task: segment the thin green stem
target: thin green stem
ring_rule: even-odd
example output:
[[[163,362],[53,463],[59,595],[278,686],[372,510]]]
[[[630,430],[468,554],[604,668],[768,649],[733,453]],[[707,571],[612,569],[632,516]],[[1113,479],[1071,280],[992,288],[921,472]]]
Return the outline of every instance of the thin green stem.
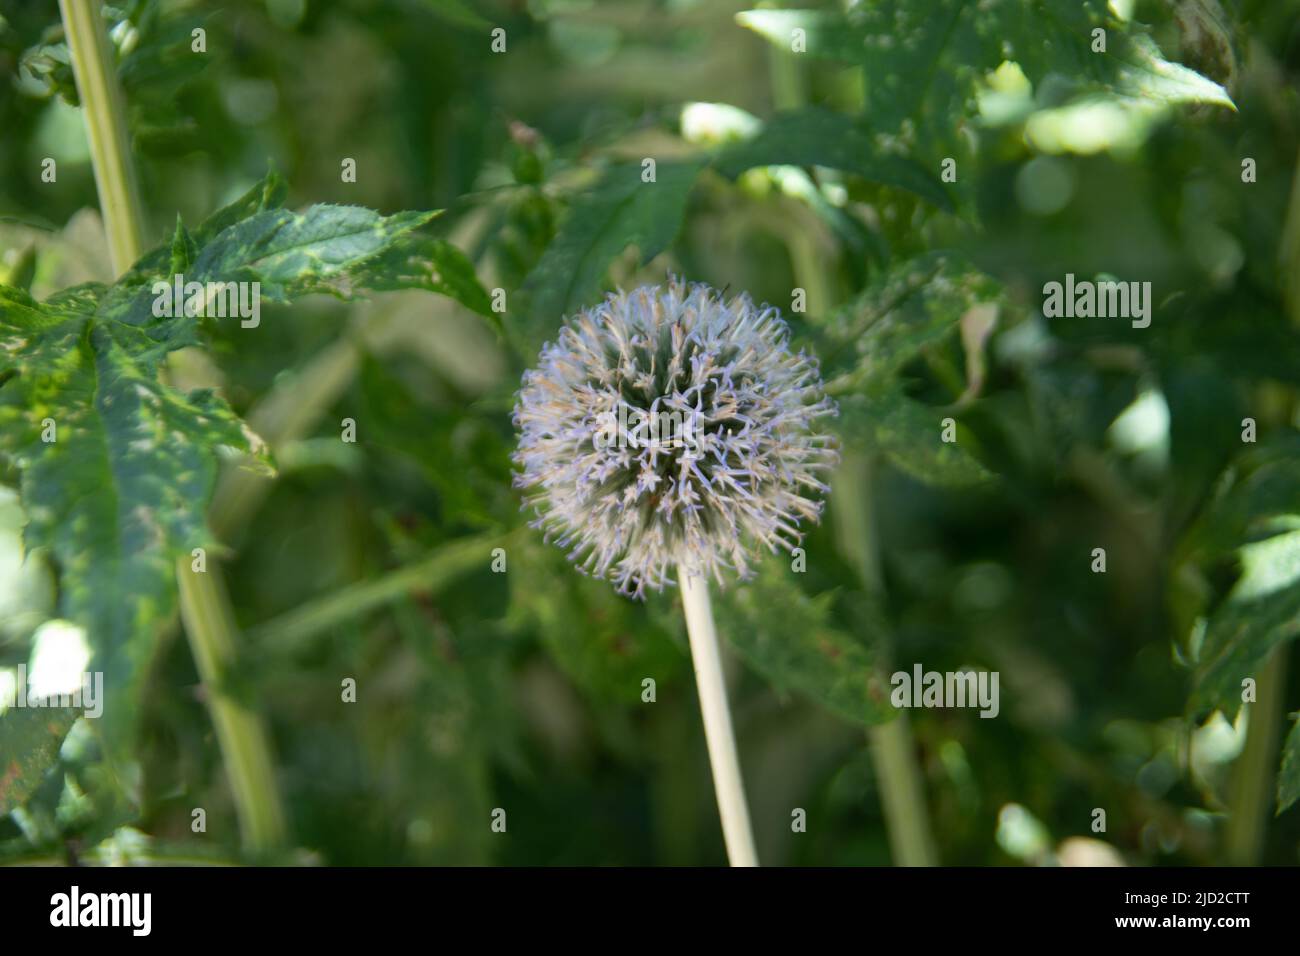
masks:
[[[1279,263],[1282,280],[1284,297],[1293,325],[1300,327],[1300,156],[1298,156],[1294,173],[1287,215],[1279,248]]]
[[[218,567],[201,573],[191,571],[189,558],[177,560],[176,570],[182,619],[202,679],[207,683],[208,704],[232,788],[245,846],[256,853],[271,850],[284,843],[285,824],[266,732],[257,715],[226,692],[224,677],[233,670],[237,654],[237,633]],[[73,71],[86,122],[94,171],[114,272],[119,276],[141,257],[144,244],[143,210],[129,147],[123,95],[115,72],[113,52],[100,15],[100,4],[91,0],[60,0],[61,14],[71,53]]]
[[[234,799],[244,845],[254,853],[269,853],[284,844],[286,828],[282,806],[275,785],[275,772],[267,731],[256,712],[228,692],[237,657],[236,628],[221,579],[212,569],[195,573],[186,562],[179,563],[177,571],[182,619],[205,691]]]
[[[905,713],[891,721],[868,729],[872,757],[880,783],[881,799],[893,858],[898,864],[908,866],[933,866],[938,860],[928,818],[914,740]],[[882,589],[870,504],[870,462],[865,456],[847,452],[836,477],[833,510],[838,519],[840,548],[857,566],[865,588],[876,594]],[[770,49],[770,79],[775,108],[788,111],[805,105],[807,97],[807,80],[798,57],[783,49]],[[823,309],[830,302],[831,279],[820,256],[806,237],[794,236],[788,243],[798,282],[809,291],[811,301]]]
[[[1225,856],[1230,865],[1252,866],[1260,863],[1264,848],[1268,822],[1272,815],[1284,699],[1287,650],[1286,644],[1274,649],[1258,673],[1255,702],[1249,705],[1245,747],[1234,765],[1229,799],[1230,811],[1225,836]]]
[[[803,106],[807,98],[807,82],[800,62],[792,52],[773,45],[769,47],[769,66],[773,105],[777,111],[791,110]]]
[[[115,276],[124,273],[143,253],[143,214],[138,185],[130,154],[123,96],[114,69],[114,54],[101,18],[101,5],[93,0],[60,0],[60,10],[71,54],[76,85],[84,110],[94,173]]]
[[[459,538],[442,546],[424,558],[373,579],[364,581],[304,604],[257,628],[253,635],[256,646],[280,653],[296,650],[324,631],[395,601],[414,591],[437,593],[462,576],[487,564],[494,548],[506,546],[515,535],[511,533]]]
[[[901,713],[893,721],[870,728],[868,737],[880,787],[881,798],[893,859],[901,866],[934,866],[937,860],[916,753],[916,747],[906,715]],[[870,504],[870,462],[865,456],[846,452],[834,484],[833,511],[837,516],[841,549],[857,566],[865,588],[875,594],[882,588]],[[793,236],[788,243],[798,282],[808,291],[810,300],[822,309],[829,303],[833,285],[822,258],[806,237]],[[781,110],[797,108],[805,104],[807,83],[797,56],[774,47],[769,55],[774,106]]]
[[[876,769],[892,855],[896,863],[905,866],[935,866],[938,861],[930,824],[915,744],[906,715],[900,713],[893,721],[871,727],[868,732],[873,762]],[[882,588],[871,503],[871,461],[864,455],[846,450],[836,477],[832,501],[841,548],[855,565],[865,588],[878,595]]]
[[[1281,644],[1273,650],[1257,673],[1256,702],[1249,705],[1245,748],[1234,766],[1230,797],[1230,814],[1225,835],[1225,854],[1229,863],[1236,865],[1257,865],[1263,854],[1268,824],[1275,799],[1276,777],[1286,686],[1287,645]],[[1300,163],[1298,157],[1279,249],[1279,265],[1284,300],[1293,325],[1300,326]],[[1297,403],[1294,389],[1284,388],[1278,391],[1274,424],[1286,429],[1294,423]],[[1256,390],[1257,402],[1267,410],[1267,390],[1262,386]]]

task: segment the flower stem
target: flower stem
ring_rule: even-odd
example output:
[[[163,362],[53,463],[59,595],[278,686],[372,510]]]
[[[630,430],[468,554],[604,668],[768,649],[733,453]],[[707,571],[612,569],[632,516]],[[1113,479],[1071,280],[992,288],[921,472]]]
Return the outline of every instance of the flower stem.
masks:
[[[732,866],[751,867],[758,865],[727,697],[717,634],[713,618],[707,580],[679,567],[678,578],[683,598],[687,627],[718,806],[729,860]]]
[[[270,850],[283,842],[284,822],[266,732],[256,714],[227,694],[221,678],[232,670],[236,652],[236,631],[218,567],[209,568],[205,573],[192,573],[188,556],[175,564],[182,619],[202,679],[207,683],[208,703],[231,784],[245,845],[255,853]],[[60,8],[88,133],[95,179],[115,274],[119,276],[141,257],[144,245],[143,210],[129,148],[123,96],[116,76],[113,54],[96,0],[60,0]]]

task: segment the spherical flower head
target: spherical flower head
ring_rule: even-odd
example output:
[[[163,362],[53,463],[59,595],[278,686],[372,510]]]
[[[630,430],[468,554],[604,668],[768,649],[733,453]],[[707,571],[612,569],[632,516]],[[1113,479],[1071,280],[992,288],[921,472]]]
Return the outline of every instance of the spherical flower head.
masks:
[[[709,286],[673,281],[609,295],[602,303],[565,321],[557,340],[543,347],[538,366],[525,374],[513,417],[521,438],[513,460],[523,471],[514,478],[538,516],[534,524],[565,548],[580,570],[614,581],[620,591],[641,598],[647,586],[659,590],[674,577],[674,566],[725,583],[724,571],[748,578],[758,550],[792,549],[801,541],[803,524],[820,518],[820,496],[829,490],[822,478],[838,461],[830,437],[817,431],[817,420],[837,411],[824,395],[816,359],[789,349],[789,330],[775,308],[757,306],[744,294],[728,299]]]

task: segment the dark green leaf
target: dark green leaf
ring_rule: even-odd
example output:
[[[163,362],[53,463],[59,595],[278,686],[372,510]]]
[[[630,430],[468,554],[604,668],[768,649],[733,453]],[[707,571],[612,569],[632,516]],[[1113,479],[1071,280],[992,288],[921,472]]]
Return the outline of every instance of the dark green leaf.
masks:
[[[732,179],[751,167],[776,165],[823,166],[857,174],[870,181],[906,189],[948,210],[953,207],[939,180],[914,160],[886,153],[873,140],[870,134],[849,117],[828,110],[810,108],[796,112],[777,115],[752,139],[726,147],[715,157],[714,166]]]
[[[1194,701],[1200,706],[1218,708],[1231,718],[1236,714],[1242,703],[1242,681],[1253,674],[1274,647],[1300,633],[1300,531],[1292,530],[1240,548],[1242,574],[1223,603],[1210,617],[1198,656]]]
[[[1297,720],[1288,735],[1283,748],[1283,758],[1277,781],[1277,809],[1279,814],[1287,809],[1300,797],[1300,720]]]
[[[448,241],[420,235],[412,234],[361,265],[354,277],[354,285],[376,291],[399,289],[424,289],[447,296],[489,320],[500,330],[500,317],[491,309],[491,300],[477,278],[472,262],[462,251]]]
[[[363,286],[443,288],[482,308],[485,297],[465,259],[444,243],[410,234],[435,214],[414,212],[385,217],[362,208],[316,205],[299,215],[276,207],[284,192],[274,173],[190,234],[179,222],[171,244],[147,254],[116,286],[79,285],[39,303],[20,290],[0,286],[0,452],[17,464],[27,516],[26,544],[49,549],[61,568],[62,613],[86,627],[110,696],[135,690],[150,654],[154,627],[171,613],[174,599],[173,569],[177,558],[213,544],[204,516],[222,447],[255,452],[255,443],[224,401],[206,389],[185,395],[162,381],[163,363],[169,351],[198,343],[198,318],[155,316],[153,283],[174,279],[161,269],[183,269],[187,282],[260,282],[263,297],[280,301],[318,291],[347,297]],[[106,716],[111,731],[131,708],[113,707]]]
[[[87,629],[110,694],[134,686],[150,652],[152,628],[171,611],[173,560],[195,548],[211,545],[202,514],[215,476],[218,446],[252,450],[246,432],[224,401],[205,389],[186,394],[160,382],[160,366],[168,348],[143,329],[94,312],[96,288],[80,286],[41,305],[18,291],[0,287],[0,377],[12,375],[0,392],[0,451],[19,466],[22,498],[29,521],[25,533],[27,547],[48,549],[61,566],[62,613]],[[114,726],[125,708],[110,708],[105,721]]]
[[[492,27],[492,23],[486,19],[465,0],[423,0],[423,4],[435,15],[441,19],[466,29],[487,30]]]
[[[168,271],[173,275],[187,273],[199,253],[197,245],[178,215],[175,232],[172,241],[170,262]]]
[[[637,246],[642,265],[665,249],[675,238],[685,212],[687,198],[702,167],[696,163],[662,163],[657,166],[655,183],[642,182],[640,166],[620,165],[607,171],[593,189],[576,200],[559,232],[523,286],[529,300],[530,333],[544,336],[558,326],[560,319],[590,302],[600,289],[610,263],[631,245]]]
[[[57,762],[60,745],[81,712],[75,708],[14,707],[0,714],[0,817],[23,805],[40,783],[45,774]]]
[[[974,439],[960,428],[955,429],[956,441],[943,441],[944,419],[952,416],[949,411],[928,406],[907,397],[896,388],[869,391],[840,398],[840,430],[850,442],[858,442],[885,455],[891,462],[914,477],[928,484],[951,487],[964,487],[987,482],[993,477],[969,449]]]
[[[894,377],[927,347],[958,331],[961,319],[974,305],[1001,301],[1002,293],[998,283],[956,255],[936,251],[899,263],[879,274],[857,298],[828,317],[826,335],[840,344],[840,349],[827,357],[829,373],[837,371],[843,360],[842,352],[853,349],[856,368],[852,381],[856,384],[881,382]]]
[[[1190,534],[1191,544],[1215,557],[1240,547],[1255,539],[1300,526],[1300,459],[1284,457],[1264,462],[1206,506],[1196,528]]]
[[[260,212],[279,208],[284,204],[287,188],[281,176],[272,171],[238,198],[205,219],[190,235],[196,247],[204,246],[224,230]],[[147,252],[120,281],[121,285],[136,285],[163,274],[176,274],[167,271],[171,263],[172,245],[161,245]]]
[[[847,719],[866,724],[880,723],[893,718],[887,676],[881,672],[875,649],[885,627],[879,614],[858,615],[861,632],[854,636],[832,625],[833,593],[809,597],[791,579],[787,565],[779,560],[767,561],[754,582],[731,587],[717,596],[720,630],[747,662],[781,691],[798,691]]]
[[[795,28],[804,31],[807,55],[863,66],[866,83],[866,116],[871,128],[924,143],[952,143],[963,118],[974,113],[975,96],[984,77],[1005,62],[1015,63],[1033,87],[1052,87],[1052,108],[1064,98],[1089,109],[1102,100],[1143,126],[1157,113],[1178,103],[1209,103],[1234,108],[1224,88],[1186,67],[1166,60],[1150,37],[1109,17],[1105,0],[1060,3],[1049,0],[997,0],[988,4],[967,0],[935,0],[923,4],[900,0],[879,0],[844,13],[803,10],[750,10],[737,15],[738,22],[790,51]],[[1092,50],[1092,30],[1100,26],[1106,30],[1106,53]]]
[[[511,548],[510,586],[517,613],[532,623],[548,653],[570,678],[603,703],[625,706],[639,704],[643,678],[654,677],[662,688],[666,676],[679,671],[684,662],[680,651],[643,604],[622,598],[605,582],[572,573],[559,549],[530,537],[525,545]]]

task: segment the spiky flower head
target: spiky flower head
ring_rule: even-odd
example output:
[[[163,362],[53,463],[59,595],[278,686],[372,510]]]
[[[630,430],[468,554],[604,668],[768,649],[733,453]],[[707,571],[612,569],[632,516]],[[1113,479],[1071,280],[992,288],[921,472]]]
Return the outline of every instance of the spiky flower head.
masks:
[[[673,577],[674,566],[724,582],[724,569],[748,578],[757,550],[793,549],[801,539],[803,522],[817,520],[822,507],[816,496],[829,490],[821,478],[838,460],[828,436],[816,432],[817,419],[836,412],[824,395],[815,358],[789,349],[789,330],[775,308],[755,305],[744,293],[729,299],[707,285],[672,281],[609,295],[604,302],[565,321],[557,340],[543,347],[538,366],[525,374],[513,417],[521,439],[513,460],[522,470],[515,480],[538,515],[534,524],[565,547],[580,570],[614,581],[620,591],[640,598],[647,586],[658,590]]]

